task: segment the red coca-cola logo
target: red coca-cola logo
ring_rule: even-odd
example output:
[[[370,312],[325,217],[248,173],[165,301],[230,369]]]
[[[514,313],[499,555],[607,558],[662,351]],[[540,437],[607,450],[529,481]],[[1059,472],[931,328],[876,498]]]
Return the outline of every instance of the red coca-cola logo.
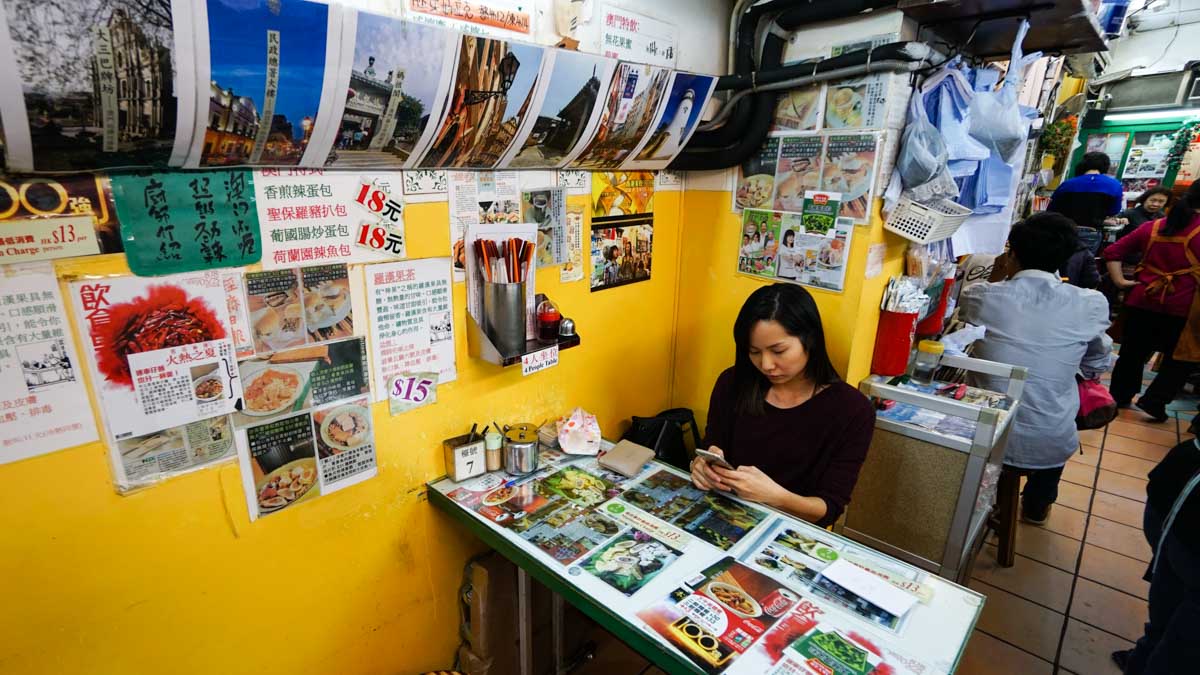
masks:
[[[780,588],[773,591],[760,602],[764,612],[770,616],[777,618],[784,614],[800,600],[794,593],[786,589]]]

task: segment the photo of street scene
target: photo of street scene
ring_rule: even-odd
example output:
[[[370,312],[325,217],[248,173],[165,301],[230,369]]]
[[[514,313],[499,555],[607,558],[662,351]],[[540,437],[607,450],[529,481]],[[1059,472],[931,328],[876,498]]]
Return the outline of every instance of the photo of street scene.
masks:
[[[447,67],[447,51],[458,34],[434,27],[361,12],[357,16],[356,39],[345,106],[327,165],[339,168],[401,168],[407,160],[436,111],[439,85]]]
[[[297,0],[208,0],[208,37],[210,46],[211,82],[199,85],[200,94],[209,101],[202,152],[200,166],[256,165],[270,166],[298,164],[310,139],[322,96],[329,7],[322,4]]]
[[[560,166],[576,146],[585,140],[585,134],[592,125],[601,91],[606,90],[615,66],[614,60],[572,51],[557,51],[545,95],[533,126],[514,158],[507,164],[507,168],[554,168]]]
[[[166,166],[173,150],[177,124],[171,2],[166,0],[2,0],[15,53],[15,64],[5,59],[2,68],[15,68],[22,87],[33,155],[20,163],[39,171],[65,171],[141,165]],[[8,119],[12,127],[18,120]]]
[[[648,65],[622,62],[619,66],[608,92],[598,130],[586,148],[571,164],[572,169],[609,169],[619,167],[628,155],[634,151],[647,132],[666,88],[665,84],[671,70]]]
[[[442,117],[441,126],[420,163],[425,168],[494,168],[512,143],[530,107],[541,68],[544,48],[502,40],[464,35],[460,48],[454,84],[448,98],[448,109]]]

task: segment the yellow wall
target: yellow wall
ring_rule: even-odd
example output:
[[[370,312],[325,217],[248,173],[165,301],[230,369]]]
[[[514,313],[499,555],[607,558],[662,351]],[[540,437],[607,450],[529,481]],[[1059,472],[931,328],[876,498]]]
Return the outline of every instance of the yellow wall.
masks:
[[[123,497],[114,492],[105,448],[99,442],[0,467],[0,673],[7,674],[260,673],[406,674],[450,666],[458,640],[456,599],[463,563],[482,546],[427,502],[421,489],[426,481],[444,474],[440,440],[467,431],[470,421],[540,422],[579,404],[598,415],[606,434],[620,433],[620,421],[668,408],[682,195],[678,192],[657,194],[653,278],[647,282],[591,295],[586,280],[560,286],[555,269],[538,274],[538,283],[578,325],[583,346],[562,353],[560,366],[524,380],[518,369],[501,370],[466,355],[463,286],[455,287],[459,381],[439,388],[437,405],[391,418],[385,403],[374,405],[379,471],[377,478],[250,524],[236,465],[228,462]],[[447,204],[412,205],[406,212],[409,253],[416,257],[448,254]],[[76,273],[128,273],[123,256],[104,256],[59,263],[60,278]]]
[[[735,273],[741,229],[740,216],[731,212],[731,192],[687,191],[684,198],[684,238],[681,259],[677,355],[672,394],[673,405],[693,408],[701,425],[706,420],[712,386],[720,372],[734,364],[733,322],[745,299],[758,287],[771,282]],[[905,241],[883,231],[878,202],[871,226],[854,228],[843,293],[810,288],[821,314],[828,347],[833,364],[846,381],[856,386],[869,372],[882,292],[890,276],[901,273]],[[886,245],[882,274],[872,279],[865,279],[868,248],[877,242]]]

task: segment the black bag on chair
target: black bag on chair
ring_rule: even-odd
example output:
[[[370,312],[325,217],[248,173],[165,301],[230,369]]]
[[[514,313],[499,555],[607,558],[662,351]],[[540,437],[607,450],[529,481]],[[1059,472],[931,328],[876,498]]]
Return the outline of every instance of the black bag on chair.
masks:
[[[685,408],[677,408],[663,411],[652,417],[633,417],[631,426],[622,438],[652,449],[657,459],[685,471],[689,471],[690,453],[685,440],[685,432],[689,426],[693,440],[693,449],[701,444],[701,437],[692,410]]]

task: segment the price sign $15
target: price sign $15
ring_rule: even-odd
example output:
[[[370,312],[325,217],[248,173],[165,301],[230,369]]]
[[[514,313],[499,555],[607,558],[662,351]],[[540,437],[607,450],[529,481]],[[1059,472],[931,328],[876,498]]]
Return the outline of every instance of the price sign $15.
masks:
[[[436,402],[437,373],[408,373],[392,377],[388,391],[389,404],[393,415]]]

